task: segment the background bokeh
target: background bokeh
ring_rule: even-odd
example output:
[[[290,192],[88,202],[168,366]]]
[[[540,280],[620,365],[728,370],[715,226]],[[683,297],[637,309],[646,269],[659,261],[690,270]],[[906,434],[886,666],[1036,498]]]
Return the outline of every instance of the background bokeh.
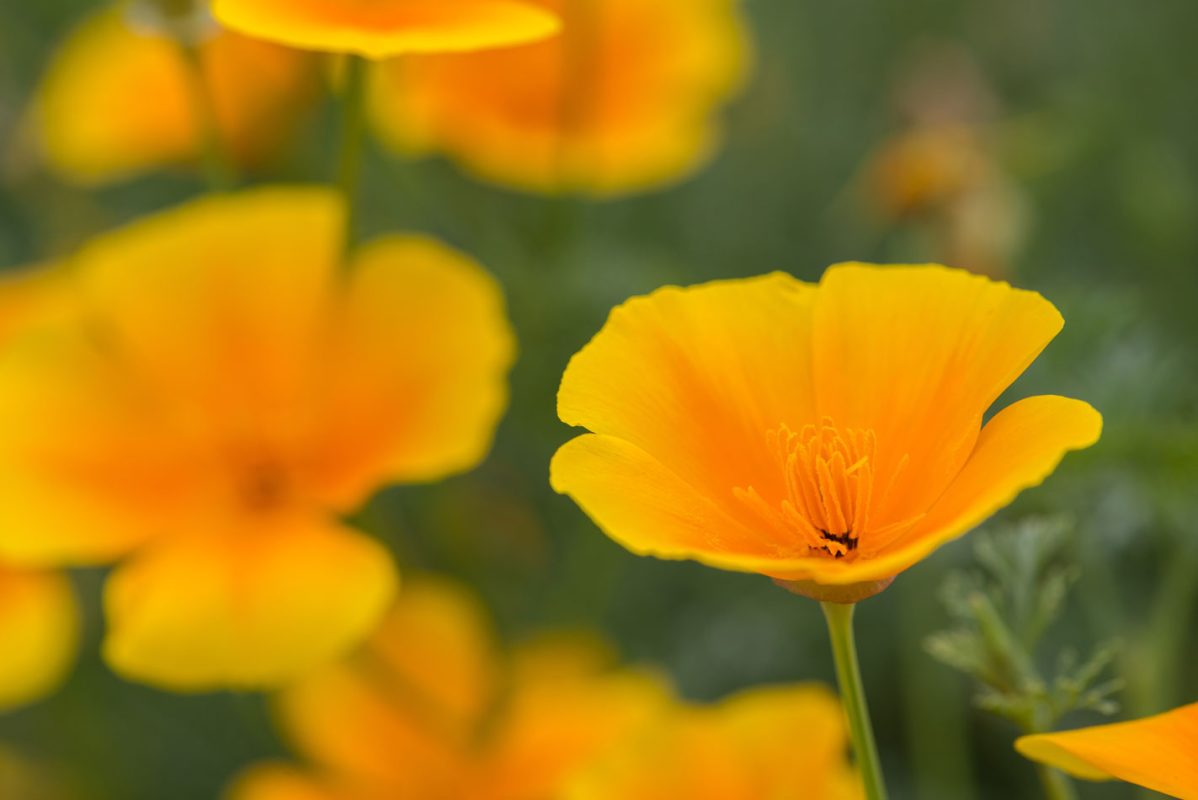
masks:
[[[437,485],[386,490],[359,520],[394,547],[404,568],[458,575],[485,596],[505,636],[561,626],[599,628],[629,660],[663,665],[687,696],[706,700],[755,683],[834,678],[818,604],[792,597],[762,578],[636,558],[602,536],[571,502],[549,491],[548,458],[572,433],[556,419],[553,393],[568,358],[597,331],[612,305],[661,285],[785,270],[811,280],[836,261],[918,262],[951,258],[1042,292],[1062,310],[1068,327],[1013,390],[1015,397],[1044,391],[1088,399],[1104,413],[1108,429],[1098,447],[1071,456],[1043,488],[1029,492],[1001,517],[1064,511],[1077,521],[1071,555],[1082,571],[1048,650],[1120,636],[1123,670],[1152,669],[1145,620],[1167,584],[1182,665],[1198,659],[1198,185],[1197,6],[1192,0],[1007,0],[1003,2],[750,0],[744,5],[758,46],[753,80],[729,112],[726,147],[709,169],[678,188],[610,203],[525,196],[478,184],[443,161],[403,162],[370,148],[363,217],[369,231],[416,229],[436,234],[476,256],[504,282],[521,345],[511,404],[492,456],[479,470]],[[82,661],[68,685],[49,701],[0,718],[0,746],[81,798],[212,798],[241,765],[284,752],[260,695],[176,696],[121,682],[98,661],[100,572],[76,575],[88,618]],[[936,596],[946,573],[971,561],[969,539],[943,549],[858,610],[863,668],[892,792],[897,798],[1004,798],[1033,796],[1034,772],[1012,750],[1013,726],[969,708],[970,682],[924,654],[923,639],[950,623]],[[94,3],[87,0],[38,0],[0,8],[0,264],[13,267],[63,254],[91,235],[201,191],[199,180],[181,172],[87,193],[54,180],[32,160],[21,127],[29,97],[57,41]],[[905,136],[967,128],[985,165],[981,193],[927,198],[917,192],[930,166],[900,149]],[[336,114],[326,105],[268,178],[305,182],[328,177]],[[1198,675],[1187,667],[1170,686],[1142,680],[1123,699],[1128,714],[1151,713],[1198,697]],[[1132,797],[1128,787],[1086,785],[1083,797]]]

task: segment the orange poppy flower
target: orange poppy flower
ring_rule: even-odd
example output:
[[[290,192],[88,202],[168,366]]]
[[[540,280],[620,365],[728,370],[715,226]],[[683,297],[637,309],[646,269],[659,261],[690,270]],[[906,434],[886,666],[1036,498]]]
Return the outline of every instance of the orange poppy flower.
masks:
[[[0,564],[0,642],[4,643],[5,655],[0,661],[0,711],[22,706],[42,698],[58,686],[73,663],[78,644],[80,623],[77,604],[68,579],[57,572],[21,568]],[[32,269],[0,277],[0,347],[32,326],[49,323],[65,311],[59,292],[61,269]]]
[[[982,425],[984,413],[1062,327],[1061,315],[1039,295],[941,266],[881,268],[850,263],[830,268],[817,287],[782,274],[659,291],[616,308],[602,331],[571,362],[562,380],[557,407],[563,421],[593,431],[563,445],[552,461],[553,488],[574,498],[605,532],[638,554],[698,560],[716,567],[767,574],[821,599],[852,602],[877,591],[940,545],[964,533],[1052,472],[1067,450],[1090,446],[1100,434],[1101,417],[1084,402],[1053,396],[1032,397],[1013,404]]]
[[[0,565],[0,641],[4,642],[5,656],[0,662],[0,711],[22,706],[46,696],[60,684],[74,661],[79,637],[79,613],[70,583],[64,575],[49,571],[18,569]]]
[[[823,687],[798,685],[752,689],[709,708],[684,707],[667,716],[663,722],[625,740],[619,747],[602,757],[572,783],[564,800],[668,800],[675,797],[693,800],[856,800],[864,797],[862,786],[847,759],[848,736],[843,712],[835,696]]]
[[[531,46],[457,56],[423,56],[393,61],[379,66],[372,94],[373,115],[384,140],[405,153],[441,152],[484,179],[527,190],[612,195],[649,189],[685,178],[710,158],[720,137],[716,111],[743,84],[749,47],[736,0],[599,0],[589,3],[537,0],[540,5],[561,13],[564,23],[563,36]]]
[[[1070,731],[1026,736],[1016,741],[1016,748],[1028,758],[1065,771],[1079,778],[1096,781],[1118,779],[1184,800],[1198,800],[1198,704],[1192,704],[1163,714],[1143,719]]]
[[[452,51],[456,52],[518,44],[551,36],[560,27],[556,17],[530,0],[212,0],[213,13],[224,25],[252,36],[304,49],[358,54],[375,60],[407,53]]]
[[[35,136],[47,163],[65,179],[82,184],[102,184],[159,168],[198,162],[202,154],[204,131],[197,92],[207,93],[224,151],[241,166],[253,166],[273,157],[315,97],[321,82],[318,63],[313,56],[218,29],[198,45],[204,80],[199,85],[183,51],[167,34],[132,26],[123,7],[107,9],[87,20],[66,39],[50,65],[34,100]]]
[[[515,800],[557,796],[567,778],[593,757],[660,710],[668,696],[665,686],[648,674],[608,669],[592,642],[571,639],[549,640],[520,647],[505,657],[497,649],[478,603],[462,590],[446,582],[424,579],[409,582],[389,618],[360,653],[284,689],[279,698],[280,721],[295,745],[314,765],[311,770],[265,764],[249,771],[230,791],[231,800],[373,800],[398,796],[412,800]]]
[[[325,189],[272,188],[202,200],[102,236],[70,260],[67,285],[76,311],[14,340],[0,358],[0,557],[26,565],[120,562],[106,585],[107,660],[126,676],[177,689],[263,686],[289,678],[354,646],[376,626],[393,598],[396,575],[385,548],[337,521],[384,482],[429,480],[471,467],[484,457],[506,400],[506,373],[514,350],[498,284],[466,257],[428,239],[410,236],[387,237],[360,248],[348,273],[338,273],[345,212],[336,194]]]

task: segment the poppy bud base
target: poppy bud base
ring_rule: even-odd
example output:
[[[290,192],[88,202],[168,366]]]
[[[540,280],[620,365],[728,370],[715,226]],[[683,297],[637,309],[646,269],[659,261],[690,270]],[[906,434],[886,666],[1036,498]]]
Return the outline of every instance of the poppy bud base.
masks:
[[[790,581],[779,579],[774,579],[775,584],[795,594],[822,602],[827,602],[848,605],[854,604],[873,596],[888,588],[895,581],[895,575],[882,580],[861,582],[847,585],[826,585],[811,581]]]

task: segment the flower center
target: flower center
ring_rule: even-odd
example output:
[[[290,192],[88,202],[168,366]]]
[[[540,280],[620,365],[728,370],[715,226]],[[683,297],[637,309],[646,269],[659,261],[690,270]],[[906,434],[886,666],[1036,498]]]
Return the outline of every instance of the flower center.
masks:
[[[784,425],[767,433],[767,444],[783,476],[781,489],[771,501],[763,498],[754,487],[734,489],[734,495],[776,532],[780,529],[786,534],[784,541],[798,540],[812,553],[822,553],[835,559],[856,558],[863,534],[878,536],[897,526],[877,528],[871,516],[884,499],[894,476],[886,483],[879,497],[875,470],[876,436],[872,430],[840,429],[827,417],[817,425],[809,424],[797,432]]]
[[[243,480],[240,488],[243,505],[252,511],[267,511],[280,505],[287,492],[287,480],[282,471],[272,466],[262,465],[251,469]]]

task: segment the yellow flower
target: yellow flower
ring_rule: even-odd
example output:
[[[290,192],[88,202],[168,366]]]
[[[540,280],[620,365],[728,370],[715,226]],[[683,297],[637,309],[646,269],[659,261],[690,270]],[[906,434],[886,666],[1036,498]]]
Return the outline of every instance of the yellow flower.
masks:
[[[842,709],[834,695],[822,687],[798,685],[752,689],[710,708],[681,708],[641,734],[631,736],[578,777],[564,796],[565,800],[668,800],[675,798],[702,800],[854,800],[865,797],[859,780],[847,761],[847,732]]]
[[[4,648],[4,657],[0,659],[0,711],[21,706],[42,698],[58,686],[73,663],[79,639],[79,611],[67,577],[51,571],[19,568],[0,563],[0,640]],[[58,268],[32,269],[0,277],[0,348],[32,326],[51,323],[66,311],[59,291],[62,275]]]
[[[551,478],[555,490],[570,495],[608,534],[638,554],[695,559],[716,567],[766,574],[822,599],[851,602],[874,593],[943,543],[962,534],[1051,473],[1067,450],[1090,446],[1100,434],[1101,417],[1084,402],[1053,396],[1032,397],[1013,404],[982,425],[984,413],[1063,326],[1059,312],[1040,295],[939,266],[885,268],[851,264],[831,267],[817,287],[780,273],[683,289],[668,287],[615,309],[603,330],[569,363],[557,401],[563,421],[592,430],[562,446],[552,461]]]
[[[463,51],[518,44],[554,35],[560,25],[556,17],[529,0],[213,0],[213,12],[224,25],[252,36],[310,50],[351,53],[377,59],[408,53]]]
[[[426,238],[387,237],[362,247],[348,271],[338,270],[345,212],[337,195],[324,189],[270,188],[201,200],[100,237],[67,264],[76,312],[13,341],[0,360],[0,558],[27,564],[86,564],[123,559],[106,586],[105,606],[110,627],[104,650],[111,665],[126,676],[177,689],[262,686],[284,680],[353,646],[376,626],[393,598],[396,575],[384,547],[337,522],[384,482],[429,480],[471,467],[484,457],[506,400],[506,373],[514,348],[498,285],[468,258]]]
[[[273,157],[320,87],[319,66],[313,56],[218,29],[199,45],[204,81],[199,84],[183,52],[166,34],[133,27],[120,7],[103,11],[89,19],[67,38],[51,63],[36,96],[34,110],[36,138],[48,164],[68,181],[98,185],[162,167],[198,162],[202,154],[204,132],[197,92],[205,92],[211,105],[224,150],[242,166],[251,166]]]
[[[517,800],[557,796],[565,781],[587,761],[661,710],[668,694],[658,680],[648,675],[608,669],[591,641],[549,640],[520,647],[507,657],[498,652],[478,603],[455,585],[426,578],[408,583],[389,618],[362,651],[344,662],[311,675],[280,693],[280,722],[296,747],[314,764],[310,770],[266,764],[247,772],[230,791],[231,800],[306,800],[310,798],[438,800]]]
[[[465,56],[424,56],[393,61],[379,66],[372,93],[373,115],[384,139],[402,152],[443,152],[483,179],[527,190],[612,195],[648,189],[682,179],[703,165],[715,151],[720,133],[715,111],[742,85],[749,53],[737,0],[597,0],[585,3],[537,0],[540,4],[563,14],[564,35],[540,44]]]
[[[1016,742],[1017,749],[1028,758],[1065,771],[1077,777],[1096,781],[1118,779],[1184,800],[1198,800],[1198,704],[1193,704],[1163,714],[1139,720],[1063,732],[1026,736]]]
[[[0,565],[0,639],[4,644],[4,656],[0,661],[0,711],[20,706],[45,697],[59,685],[74,661],[79,635],[78,609],[69,582],[65,576],[50,571],[18,569]]]

